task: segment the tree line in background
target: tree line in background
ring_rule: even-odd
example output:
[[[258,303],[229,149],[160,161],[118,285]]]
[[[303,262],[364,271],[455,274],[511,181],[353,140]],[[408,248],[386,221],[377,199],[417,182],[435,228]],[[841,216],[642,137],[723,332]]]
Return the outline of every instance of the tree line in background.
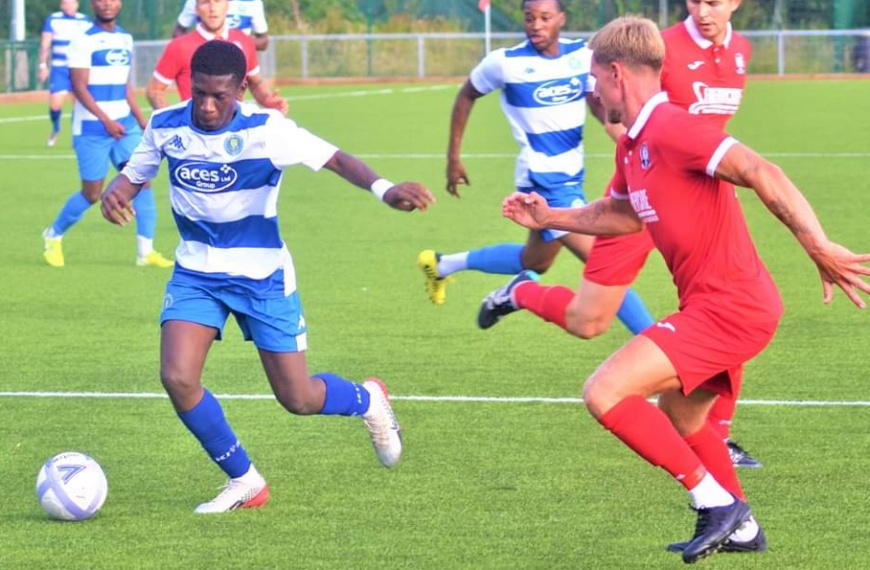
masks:
[[[433,32],[454,31],[483,31],[483,14],[477,9],[477,0],[264,0],[271,34],[295,34]],[[870,13],[870,0],[754,0],[742,4],[734,19],[737,29],[799,29],[844,27],[833,22],[836,9],[843,5],[857,14],[855,27],[868,25],[860,15]],[[568,21],[567,30],[592,31],[617,15],[628,13],[642,14],[659,21],[659,0],[589,0],[564,2]],[[120,23],[139,39],[160,39],[169,37],[183,0],[125,0]],[[492,0],[492,31],[522,31],[522,0]],[[38,38],[45,16],[58,9],[59,0],[26,0],[26,25],[28,38]],[[685,4],[683,0],[668,0],[667,20],[669,24],[686,17]],[[8,39],[11,13],[11,1],[0,2],[0,35]],[[83,12],[90,13],[89,0],[80,0]]]

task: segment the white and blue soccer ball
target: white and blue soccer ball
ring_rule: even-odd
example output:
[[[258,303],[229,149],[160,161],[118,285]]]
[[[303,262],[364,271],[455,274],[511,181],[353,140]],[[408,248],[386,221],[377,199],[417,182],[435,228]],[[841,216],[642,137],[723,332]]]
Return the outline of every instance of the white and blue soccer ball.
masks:
[[[41,507],[53,518],[68,521],[81,521],[93,517],[104,504],[108,489],[107,479],[100,465],[90,456],[76,452],[66,452],[54,456],[45,462],[39,472],[36,485],[37,494]]]

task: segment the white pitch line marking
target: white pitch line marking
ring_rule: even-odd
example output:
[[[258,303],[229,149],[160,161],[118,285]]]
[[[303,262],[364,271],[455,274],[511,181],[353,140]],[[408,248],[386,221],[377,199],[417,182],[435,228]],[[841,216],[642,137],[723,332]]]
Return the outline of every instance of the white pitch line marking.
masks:
[[[507,404],[524,403],[557,404],[582,404],[583,400],[579,398],[527,397],[465,396],[461,396],[391,395],[391,400],[425,402],[486,403],[503,403]],[[159,393],[135,392],[131,393],[93,392],[19,391],[1,391],[0,398],[12,398],[107,399],[165,399],[167,394]],[[854,400],[771,400],[756,399],[752,400],[738,400],[741,405],[800,407],[870,407],[870,401]],[[228,400],[273,400],[275,395],[270,394],[215,394],[217,398]]]

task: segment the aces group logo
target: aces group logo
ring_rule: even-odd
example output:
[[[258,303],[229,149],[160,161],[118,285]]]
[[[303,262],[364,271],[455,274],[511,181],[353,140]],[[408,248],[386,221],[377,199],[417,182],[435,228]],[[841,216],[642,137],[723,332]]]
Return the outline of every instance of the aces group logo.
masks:
[[[209,193],[220,192],[229,188],[237,181],[239,176],[237,172],[232,166],[225,164],[218,164],[201,161],[190,161],[179,164],[171,174],[177,185],[195,192],[205,192]]]
[[[533,95],[534,99],[538,104],[550,106],[564,104],[575,100],[582,96],[584,92],[583,84],[576,76],[569,79],[571,80],[559,79],[544,83],[536,88]]]

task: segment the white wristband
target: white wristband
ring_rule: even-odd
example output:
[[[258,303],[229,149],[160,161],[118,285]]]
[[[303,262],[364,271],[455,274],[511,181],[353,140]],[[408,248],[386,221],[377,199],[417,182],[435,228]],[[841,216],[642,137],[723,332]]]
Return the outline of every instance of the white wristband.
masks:
[[[39,68],[42,69],[47,69],[47,63],[43,62],[42,61],[39,65]]]
[[[385,193],[395,185],[388,180],[381,178],[372,183],[370,187],[372,193],[379,201],[383,202]]]

